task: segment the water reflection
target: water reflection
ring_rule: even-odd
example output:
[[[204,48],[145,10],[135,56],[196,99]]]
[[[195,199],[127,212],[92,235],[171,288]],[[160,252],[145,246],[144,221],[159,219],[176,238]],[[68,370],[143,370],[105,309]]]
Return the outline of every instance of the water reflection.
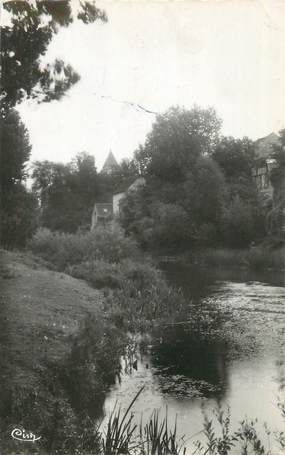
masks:
[[[156,334],[155,342],[151,351],[152,365],[160,372],[159,377],[159,381],[163,392],[192,396],[203,396],[207,398],[215,398],[219,399],[224,396],[228,387],[228,377],[226,361],[226,352],[227,346],[224,340],[206,337],[200,333],[192,333],[192,330],[179,326],[162,330]]]
[[[137,359],[136,368],[124,374],[108,396],[105,405],[106,414],[109,412],[117,399],[124,409],[140,387],[146,386],[134,408],[134,412],[140,420],[142,412],[147,419],[155,407],[164,411],[167,406],[169,419],[174,421],[177,414],[181,434],[190,436],[204,428],[201,410],[202,402],[209,414],[218,401],[230,406],[233,426],[235,429],[243,417],[258,417],[261,430],[265,421],[273,430],[282,429],[283,422],[277,406],[278,396],[284,391],[285,377],[284,371],[285,291],[285,274],[274,272],[250,273],[246,270],[199,270],[188,267],[178,266],[172,263],[162,266],[170,283],[182,289],[184,294],[201,314],[216,314],[212,326],[199,326],[191,324],[191,310],[189,314],[189,323],[178,325],[161,327],[155,330],[147,347]]]

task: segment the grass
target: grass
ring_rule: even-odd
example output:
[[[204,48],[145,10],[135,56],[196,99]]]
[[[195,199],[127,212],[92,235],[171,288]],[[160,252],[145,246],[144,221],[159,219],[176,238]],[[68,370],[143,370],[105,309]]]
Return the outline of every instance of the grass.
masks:
[[[237,431],[231,431],[230,409],[223,409],[221,405],[212,411],[214,418],[210,418],[202,409],[204,416],[203,442],[199,440],[195,441],[193,450],[185,448],[185,437],[178,437],[176,420],[173,429],[169,426],[167,414],[160,419],[158,410],[154,411],[146,423],[138,425],[134,422],[134,416],[131,408],[142,391],[141,389],[131,402],[125,413],[113,410],[107,424],[107,431],[101,433],[101,445],[100,454],[105,455],[117,455],[121,454],[138,455],[191,455],[197,454],[224,455],[238,454],[243,455],[279,455],[284,449],[284,432],[271,432],[265,424],[265,432],[267,436],[266,443],[256,429],[257,420],[242,420]],[[285,421],[284,404],[279,402],[278,406]],[[275,449],[272,450],[272,435],[276,443]]]
[[[162,274],[153,264],[151,260],[140,252],[134,240],[124,236],[123,231],[117,226],[111,225],[106,228],[98,228],[91,233],[73,234],[53,233],[46,229],[42,229],[30,240],[29,247],[34,253],[50,263],[55,268],[76,278],[83,279],[95,288],[104,290],[104,309],[116,323],[125,329],[138,329],[160,318],[178,315],[185,306],[185,302],[180,292],[174,290],[168,286]]]
[[[31,427],[43,436],[42,447],[52,453],[70,454],[77,453],[97,453],[99,445],[107,453],[115,453],[108,442],[98,430],[95,421],[101,416],[106,394],[120,372],[120,359],[125,350],[128,341],[127,332],[144,329],[159,319],[179,314],[185,302],[182,296],[168,286],[161,272],[155,268],[150,259],[141,254],[133,240],[125,237],[123,233],[118,227],[110,226],[106,229],[100,228],[91,233],[79,234],[67,234],[53,233],[45,229],[39,230],[29,243],[29,250],[42,260],[48,267],[58,272],[45,271],[46,275],[50,274],[51,281],[48,285],[38,277],[36,285],[29,280],[23,280],[33,293],[37,288],[39,302],[46,302],[46,308],[40,308],[41,314],[50,313],[55,306],[61,316],[64,340],[69,346],[68,351],[51,359],[47,356],[39,362],[43,371],[39,381],[36,400],[32,387],[25,387],[19,393],[12,389],[13,397],[17,396],[17,406],[8,411],[8,424],[19,421],[19,414],[23,412],[30,417]],[[87,281],[92,287],[101,290],[96,295],[100,301],[95,316],[92,316],[92,307],[97,308],[93,298],[88,302],[90,307],[89,315],[75,331],[70,330],[63,316],[71,305],[61,286],[49,291],[58,277],[61,284],[70,279],[70,284],[74,283],[87,288],[85,283],[74,280],[65,274]],[[132,425],[132,418],[128,419],[120,429],[127,433],[123,443],[124,447],[131,436],[127,429]],[[47,346],[52,345],[54,326],[52,314],[48,321],[52,332],[45,334],[48,340]],[[115,421],[121,420],[119,415],[114,414],[108,433],[114,430]],[[72,302],[81,299],[81,294],[75,295],[72,287]],[[176,433],[168,436],[173,445]],[[55,295],[64,297],[49,299]],[[81,304],[77,313],[81,313]]]

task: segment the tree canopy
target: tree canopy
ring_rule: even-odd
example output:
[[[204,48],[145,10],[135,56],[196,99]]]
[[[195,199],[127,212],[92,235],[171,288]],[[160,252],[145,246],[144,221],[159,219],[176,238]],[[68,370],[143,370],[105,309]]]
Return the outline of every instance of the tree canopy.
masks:
[[[135,154],[135,158],[139,169],[142,174],[152,175],[163,180],[178,182],[185,177],[187,170],[200,155],[211,153],[218,141],[221,125],[222,123],[213,108],[203,109],[195,106],[190,110],[174,106],[163,114],[158,115],[150,133],[148,135],[144,145],[139,148]]]
[[[2,117],[12,107],[27,97],[32,97],[39,101],[48,101],[59,98],[75,83],[79,80],[79,75],[67,64],[61,60],[57,60],[51,64],[43,66],[40,58],[46,53],[49,43],[61,27],[67,27],[77,19],[87,24],[93,22],[98,19],[106,21],[106,14],[95,6],[95,2],[82,0],[77,2],[78,8],[72,8],[75,4],[66,0],[48,1],[17,1],[4,2],[4,8],[10,15],[9,21],[1,27],[1,95],[2,105],[1,109]]]
[[[146,179],[146,187],[141,189],[134,194],[129,194],[123,204],[121,216],[122,223],[128,231],[134,232],[145,246],[153,246],[168,249],[176,249],[188,245],[197,244],[208,236],[209,239],[217,236],[219,216],[223,207],[224,177],[219,167],[210,156],[218,142],[221,124],[220,120],[213,109],[203,109],[196,106],[190,110],[173,106],[164,114],[158,116],[145,142],[135,154],[135,161],[139,170]]]
[[[191,247],[224,245],[236,247],[246,246],[257,236],[264,234],[264,217],[259,196],[251,175],[254,158],[254,143],[247,138],[239,139],[220,136],[221,121],[213,109],[203,109],[196,106],[192,109],[173,107],[163,114],[158,116],[145,142],[135,153],[135,161],[140,173],[146,177],[146,185],[135,193],[128,195],[122,205],[121,221],[128,232],[134,233],[145,248],[158,248],[176,251],[180,248]]]
[[[91,219],[91,213],[95,201],[99,196],[99,181],[95,164],[94,157],[83,152],[78,154],[70,163],[66,164],[47,161],[39,161],[34,163],[32,176],[33,180],[33,189],[38,196],[40,201],[41,213],[41,224],[53,230],[68,232],[74,232],[81,228],[89,228]]]
[[[30,156],[31,148],[28,132],[21,120],[20,116],[16,110],[12,109],[5,118],[0,118],[1,137],[0,188],[1,216],[1,244],[10,249],[13,246],[23,246],[27,238],[31,236],[36,226],[37,212],[37,205],[35,197],[25,188],[24,184],[26,177],[26,166]]]
[[[81,0],[77,2],[71,2],[67,0],[45,1],[12,0],[4,2],[3,7],[6,13],[5,23],[1,25],[1,75],[0,148],[0,202],[2,215],[0,222],[0,235],[2,244],[12,246],[14,238],[9,234],[17,232],[14,237],[16,243],[19,238],[19,228],[23,227],[21,238],[23,245],[25,235],[31,232],[30,221],[36,218],[36,199],[22,184],[26,177],[26,166],[31,150],[28,134],[14,107],[28,98],[33,98],[38,102],[47,102],[53,100],[59,100],[69,88],[79,80],[79,76],[69,64],[61,60],[44,65],[42,60],[54,35],[59,31],[60,27],[67,27],[77,19],[86,24],[99,20],[107,21],[106,14],[98,8],[93,1]],[[82,169],[80,175],[85,173]],[[31,213],[34,208],[35,213]]]

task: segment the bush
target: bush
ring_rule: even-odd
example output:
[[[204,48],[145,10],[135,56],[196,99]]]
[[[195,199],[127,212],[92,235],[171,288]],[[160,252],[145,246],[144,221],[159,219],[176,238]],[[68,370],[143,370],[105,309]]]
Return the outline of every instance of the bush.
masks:
[[[0,242],[5,249],[20,248],[25,246],[27,241],[31,238],[37,228],[38,218],[38,208],[37,201],[34,194],[27,191],[23,185],[19,184],[15,184],[8,194],[6,194],[2,201],[0,225]]]
[[[94,260],[92,261],[87,261],[77,264],[70,266],[66,269],[66,272],[76,278],[83,279],[96,288],[120,288],[123,280],[123,275],[120,270],[117,264],[111,263],[106,262],[102,260]]]
[[[32,251],[53,264],[60,270],[64,270],[69,266],[82,263],[88,261],[101,260],[112,263],[117,263],[123,259],[132,257],[135,258],[140,255],[135,242],[130,238],[125,237],[123,231],[119,227],[110,225],[108,228],[99,227],[95,230],[87,233],[69,234],[53,232],[45,228],[38,231],[31,240],[28,246]]]

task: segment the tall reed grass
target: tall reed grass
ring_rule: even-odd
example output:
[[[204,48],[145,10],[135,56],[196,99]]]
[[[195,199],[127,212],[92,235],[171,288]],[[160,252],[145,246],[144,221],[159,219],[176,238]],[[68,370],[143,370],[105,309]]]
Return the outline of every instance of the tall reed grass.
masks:
[[[107,421],[106,431],[99,429],[101,443],[98,455],[118,455],[122,454],[135,455],[223,455],[280,455],[284,448],[284,432],[272,432],[264,425],[267,441],[259,434],[256,428],[257,419],[253,420],[242,420],[237,430],[233,431],[231,427],[230,410],[219,405],[213,412],[214,418],[210,418],[202,408],[204,418],[203,439],[194,441],[192,448],[186,446],[187,440],[178,435],[177,420],[172,428],[169,424],[167,412],[161,419],[159,412],[155,410],[146,422],[138,424],[135,421],[132,408],[144,388],[141,388],[131,402],[126,411],[122,412],[120,408],[116,409],[117,403]],[[285,405],[281,404],[281,411],[285,420],[283,410]],[[275,446],[270,439],[273,434],[275,441]]]

